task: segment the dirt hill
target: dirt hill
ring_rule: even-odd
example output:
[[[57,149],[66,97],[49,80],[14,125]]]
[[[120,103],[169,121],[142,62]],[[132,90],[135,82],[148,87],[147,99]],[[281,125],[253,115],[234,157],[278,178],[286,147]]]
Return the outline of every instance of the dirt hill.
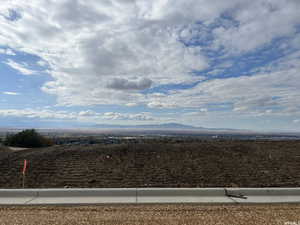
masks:
[[[28,159],[29,165],[26,177],[26,188],[80,187],[224,187],[289,187],[300,186],[300,141],[199,141],[191,143],[159,143],[115,145],[65,146],[58,146],[40,149],[30,149],[18,152],[8,151],[0,151],[0,188],[22,188],[22,163],[24,159]]]

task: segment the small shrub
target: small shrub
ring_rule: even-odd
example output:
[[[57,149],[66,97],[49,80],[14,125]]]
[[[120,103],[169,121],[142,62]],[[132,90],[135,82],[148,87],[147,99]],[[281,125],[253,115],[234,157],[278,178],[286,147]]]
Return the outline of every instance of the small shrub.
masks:
[[[31,130],[25,130],[18,133],[14,135],[8,135],[5,140],[4,143],[5,145],[10,146],[17,147],[32,148],[45,147],[53,145],[52,141],[36,132],[34,129],[29,129]]]

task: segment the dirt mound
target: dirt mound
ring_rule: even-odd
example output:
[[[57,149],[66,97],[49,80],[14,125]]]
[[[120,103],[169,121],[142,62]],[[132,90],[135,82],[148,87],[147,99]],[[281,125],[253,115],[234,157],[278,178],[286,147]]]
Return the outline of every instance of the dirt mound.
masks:
[[[292,141],[199,141],[191,143],[175,143],[171,144],[161,143],[111,145],[72,146],[58,146],[41,149],[31,149],[18,152],[0,153],[0,188],[20,188],[22,183],[22,163],[24,159],[28,159],[29,165],[26,177],[26,188],[80,187],[183,187],[281,187],[287,187],[300,186],[300,141]]]

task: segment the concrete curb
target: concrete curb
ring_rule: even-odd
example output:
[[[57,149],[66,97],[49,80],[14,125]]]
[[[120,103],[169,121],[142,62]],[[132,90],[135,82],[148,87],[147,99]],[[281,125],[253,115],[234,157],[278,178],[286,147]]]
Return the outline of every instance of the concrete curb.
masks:
[[[138,200],[136,201],[139,203],[232,203],[233,201],[226,196],[224,189],[220,188],[149,188],[151,189],[145,188],[138,188],[137,191]]]
[[[122,204],[173,203],[242,203],[246,204],[251,203],[300,203],[300,188],[130,188],[82,189],[0,189],[0,205],[4,206],[23,205],[85,205],[108,204]]]
[[[227,197],[228,196],[237,203],[300,203],[300,188],[226,188],[225,190],[226,192]]]

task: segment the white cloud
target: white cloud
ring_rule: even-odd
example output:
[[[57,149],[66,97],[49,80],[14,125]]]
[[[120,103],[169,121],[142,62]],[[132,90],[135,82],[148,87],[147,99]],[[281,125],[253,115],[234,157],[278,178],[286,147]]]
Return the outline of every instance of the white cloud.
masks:
[[[55,111],[43,109],[32,109],[26,108],[28,109],[19,110],[21,109],[0,109],[0,116],[9,117],[20,117],[31,118],[50,119],[76,119],[77,117],[76,113],[71,113],[64,111]]]
[[[194,111],[185,113],[184,116],[189,117],[195,117],[207,115],[208,109],[206,108],[201,108],[197,111]]]
[[[8,95],[20,95],[20,93],[14,92],[2,92],[3,94]]]
[[[142,90],[150,88],[152,84],[152,82],[150,79],[144,78],[141,79],[137,81],[130,81],[125,79],[119,78],[115,78],[107,84],[107,88],[109,88],[119,90]]]
[[[25,75],[32,75],[36,74],[36,71],[32,70],[27,68],[26,65],[22,64],[20,64],[10,59],[5,63],[8,65],[12,68],[16,70],[22,74]]]
[[[13,56],[17,55],[10,49],[1,49],[0,47],[0,54],[4,54]]]
[[[86,117],[99,115],[99,114],[91,110],[87,110],[85,111],[81,111],[77,114],[80,116],[85,116]]]
[[[177,91],[169,95],[162,95],[158,98],[152,95],[148,96],[151,103],[150,107],[156,107],[169,108],[170,105],[175,107],[190,108],[206,108],[210,106],[218,109],[224,111],[220,106],[227,105],[227,110],[233,110],[233,113],[242,113],[248,115],[261,115],[266,114],[291,115],[300,113],[300,102],[299,104],[300,94],[299,90],[300,84],[300,76],[299,78],[300,65],[299,61],[294,61],[294,64],[290,65],[290,58],[286,58],[289,63],[285,66],[275,70],[271,69],[271,72],[267,72],[248,76],[243,76],[219,79],[215,79],[201,82],[193,88]],[[281,65],[286,64],[283,61]]]
[[[295,123],[300,123],[300,120],[298,119],[292,121]]]
[[[43,61],[44,60],[39,60],[37,63],[38,65],[43,67],[46,66],[47,66],[47,62]]]
[[[105,112],[102,118],[108,120],[127,120],[144,121],[152,121],[154,120],[154,116],[153,118],[150,113],[146,113],[130,114],[125,114],[114,112],[107,112],[106,114]]]
[[[50,119],[70,120],[74,121],[85,122],[100,123],[107,122],[107,120],[114,121],[150,121],[159,120],[159,118],[155,118],[152,114],[147,112],[137,113],[122,113],[112,112],[100,113],[90,110],[82,111],[78,112],[62,111],[58,111],[47,109],[35,109],[28,108],[24,109],[0,109],[0,117],[14,117],[29,118],[46,119]]]
[[[143,96],[132,93],[123,93],[134,90],[138,91],[162,84],[191,83],[200,79],[189,73],[194,70],[202,70],[208,67],[208,60],[203,56],[201,48],[192,46],[188,47],[178,41],[178,22],[183,26],[187,21],[191,22],[186,13],[177,11],[182,4],[178,2],[176,8],[169,2],[156,1],[150,2],[142,0],[137,2],[133,1],[75,1],[67,0],[59,2],[34,0],[29,3],[20,0],[15,2],[6,1],[1,5],[3,12],[12,9],[19,12],[21,18],[16,21],[10,21],[3,17],[0,21],[0,25],[4,35],[0,37],[0,44],[8,46],[18,50],[37,55],[50,64],[50,74],[55,80],[44,85],[42,90],[58,96],[59,103],[68,105],[85,104],[99,104],[108,102],[118,104],[127,104],[129,99],[135,99],[140,96],[143,102]],[[33,74],[28,69],[21,65],[10,62],[11,66],[24,74]],[[113,92],[109,89],[117,89],[117,93]],[[193,17],[198,16],[195,10]],[[179,21],[176,17],[181,14]],[[86,90],[90,91],[82,95]]]
[[[173,108],[180,107],[180,105],[178,105],[174,102],[168,102],[170,101],[166,102],[153,100],[154,101],[151,101],[146,105],[150,108]]]
[[[137,106],[137,104],[132,102],[133,103],[130,103],[124,104],[128,107],[132,107]]]
[[[214,34],[216,38],[215,43],[216,45],[220,45],[226,48],[226,50],[232,53],[236,53],[252,51],[261,46],[270,43],[274,38],[287,36],[295,34],[296,26],[299,25],[300,17],[299,11],[300,7],[300,2],[296,0],[286,0],[288,1],[278,0],[267,1],[261,0],[255,0],[257,1],[246,2],[234,11],[233,18],[237,21],[238,25],[234,25],[229,27],[219,27],[214,30]]]
[[[0,45],[39,56],[42,60],[36,62],[41,66],[48,65],[53,80],[43,85],[42,90],[48,93],[56,95],[59,103],[63,105],[81,105],[120,104],[130,106],[142,104],[152,108],[171,108],[184,107],[196,109],[209,108],[207,104],[228,104],[238,113],[252,112],[256,113],[269,111],[275,112],[295,113],[299,108],[299,68],[296,57],[293,61],[280,62],[286,68],[277,68],[270,72],[261,72],[257,75],[202,81],[203,77],[195,76],[192,72],[206,70],[210,65],[210,59],[203,53],[207,50],[218,50],[227,54],[238,54],[251,52],[279,37],[295,37],[295,28],[300,22],[300,4],[298,0],[274,0],[270,1],[260,0],[247,1],[241,0],[222,1],[218,0],[177,0],[171,1],[165,0],[113,1],[109,0],[97,1],[76,1],[70,0],[56,1],[36,0],[26,1],[18,0],[14,1],[2,0],[0,8],[0,25],[1,30]],[[162,85],[183,84],[195,84],[198,80],[202,82],[188,89],[171,91],[166,94],[146,94],[142,91]],[[30,75],[36,73],[25,65],[10,60],[6,63],[23,74]],[[19,20],[13,21],[7,19],[10,9],[15,10],[20,16]],[[232,66],[231,61],[215,68],[212,74],[219,72],[223,69]],[[120,114],[106,114],[106,118],[122,118],[131,116]],[[198,40],[200,45],[186,45],[181,42],[182,38],[186,41]],[[228,14],[231,19],[223,17]],[[194,25],[198,21],[201,25]]]

